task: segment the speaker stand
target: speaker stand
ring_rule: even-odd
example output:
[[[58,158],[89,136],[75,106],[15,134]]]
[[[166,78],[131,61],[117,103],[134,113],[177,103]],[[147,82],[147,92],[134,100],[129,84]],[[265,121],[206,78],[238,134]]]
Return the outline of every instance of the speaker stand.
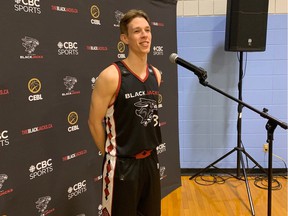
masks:
[[[237,153],[237,176],[231,175],[232,176],[239,180],[241,179],[240,172],[240,171],[242,167],[242,172],[244,177],[246,188],[247,193],[249,201],[251,212],[252,215],[255,216],[255,212],[249,184],[247,177],[245,164],[243,159],[243,155],[241,154],[244,154],[257,166],[265,173],[267,173],[262,166],[253,159],[245,150],[242,144],[241,136],[242,130],[241,132],[242,126],[242,111],[243,105],[240,103],[238,103],[238,108],[237,129],[237,147],[234,147],[234,149],[224,155],[206,167],[195,174],[189,178],[190,180],[197,176],[203,172],[207,171],[210,167],[214,167],[214,165],[236,151]],[[239,73],[238,94],[238,100],[242,102],[242,90],[243,68],[243,53],[241,50],[240,54],[239,65]],[[208,84],[203,83],[205,84],[204,85],[208,86]],[[217,91],[218,90],[214,88],[213,89]],[[218,91],[218,92],[222,93],[219,90]],[[223,94],[227,96],[227,94]],[[231,97],[228,96],[230,99]],[[241,164],[241,168],[240,167]]]

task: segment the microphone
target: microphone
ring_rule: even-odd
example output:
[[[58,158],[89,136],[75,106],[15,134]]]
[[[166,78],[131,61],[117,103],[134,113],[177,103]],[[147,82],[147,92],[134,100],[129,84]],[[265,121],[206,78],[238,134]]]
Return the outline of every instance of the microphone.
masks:
[[[169,57],[170,62],[178,64],[191,71],[195,73],[194,74],[198,76],[200,83],[202,83],[203,84],[207,78],[207,72],[203,69],[204,68],[198,67],[190,63],[179,57],[178,58],[178,54],[174,53],[172,53]]]

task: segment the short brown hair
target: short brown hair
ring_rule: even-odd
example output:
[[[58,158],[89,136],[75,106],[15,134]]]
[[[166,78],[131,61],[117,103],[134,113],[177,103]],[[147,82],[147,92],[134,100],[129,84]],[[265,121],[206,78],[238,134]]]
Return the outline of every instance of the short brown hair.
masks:
[[[144,11],[135,9],[131,9],[125,14],[123,16],[120,22],[120,33],[122,34],[126,34],[128,33],[128,29],[127,27],[130,22],[135,18],[137,17],[141,17],[145,19],[150,25],[150,20],[148,16]]]

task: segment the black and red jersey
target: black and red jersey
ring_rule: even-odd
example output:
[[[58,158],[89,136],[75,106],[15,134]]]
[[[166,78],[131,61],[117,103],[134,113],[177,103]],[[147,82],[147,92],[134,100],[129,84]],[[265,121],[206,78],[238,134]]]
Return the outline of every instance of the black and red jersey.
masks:
[[[161,142],[161,136],[158,112],[158,101],[159,91],[157,79],[155,72],[151,66],[147,65],[146,75],[144,79],[142,79],[135,74],[122,60],[114,63],[119,73],[119,81],[115,101],[108,109],[105,118],[105,125],[107,138],[105,145],[105,151],[112,156],[132,157],[143,150],[151,150],[156,148]]]

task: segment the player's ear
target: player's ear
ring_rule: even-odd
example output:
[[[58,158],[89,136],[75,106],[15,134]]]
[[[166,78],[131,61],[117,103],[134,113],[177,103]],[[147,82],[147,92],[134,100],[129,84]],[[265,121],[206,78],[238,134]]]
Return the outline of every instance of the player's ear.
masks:
[[[126,34],[120,34],[120,40],[127,45],[128,43],[128,38]]]

